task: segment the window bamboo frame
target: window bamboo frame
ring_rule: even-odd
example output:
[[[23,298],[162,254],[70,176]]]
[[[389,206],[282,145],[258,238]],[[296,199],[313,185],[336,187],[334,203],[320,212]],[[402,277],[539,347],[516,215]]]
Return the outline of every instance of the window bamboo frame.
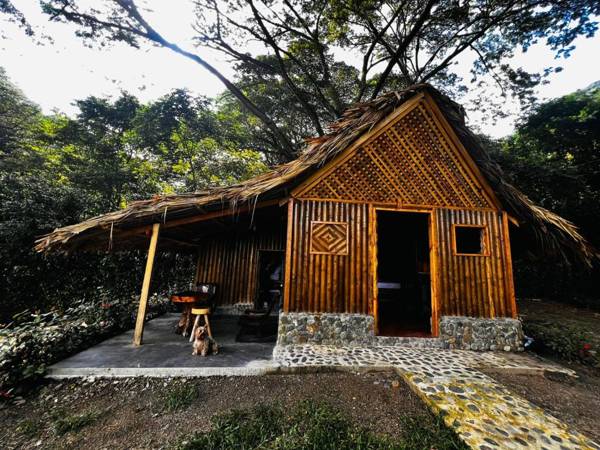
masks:
[[[455,256],[480,257],[490,257],[490,251],[489,232],[487,224],[469,224],[459,223],[457,224],[452,224],[451,237],[451,242],[453,254]],[[457,249],[456,228],[477,228],[482,230],[481,237],[481,243],[482,253],[459,253]]]

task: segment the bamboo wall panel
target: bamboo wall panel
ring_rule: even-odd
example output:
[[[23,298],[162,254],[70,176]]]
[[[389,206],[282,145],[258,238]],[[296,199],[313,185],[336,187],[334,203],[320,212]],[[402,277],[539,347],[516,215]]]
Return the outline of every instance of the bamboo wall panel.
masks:
[[[308,199],[328,199],[447,207],[488,208],[493,207],[476,177],[470,171],[458,150],[436,120],[426,104],[420,102],[409,112],[361,145],[344,161],[322,177],[316,184],[309,185],[298,197]]]
[[[371,313],[369,297],[368,230],[368,205],[325,201],[295,201],[291,217],[292,222],[291,233],[292,245],[289,259],[291,267],[288,290],[289,302],[288,311],[324,312]],[[346,225],[338,225],[337,230],[347,229],[347,246],[341,254],[328,254],[311,252],[311,231],[313,222],[326,222]],[[340,246],[334,246],[337,252]]]
[[[253,302],[257,291],[259,250],[285,250],[285,230],[281,228],[240,234],[231,234],[207,240],[200,249],[198,261],[198,278],[200,282],[214,283],[218,285],[217,304],[232,304],[240,302]]]
[[[510,263],[507,259],[504,227],[501,213],[492,211],[460,210],[440,209],[436,211],[436,229],[438,244],[438,296],[439,316],[452,315],[482,317],[511,317],[515,314],[512,294],[512,278],[510,272]],[[456,255],[453,248],[453,228],[454,224],[481,225],[486,226],[487,231],[486,242],[489,256],[468,256]]]

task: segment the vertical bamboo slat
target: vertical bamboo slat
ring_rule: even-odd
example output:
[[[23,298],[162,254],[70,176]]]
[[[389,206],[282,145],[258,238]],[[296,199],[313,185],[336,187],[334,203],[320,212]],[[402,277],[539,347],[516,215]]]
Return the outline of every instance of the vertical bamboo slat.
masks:
[[[294,205],[292,236],[292,247],[297,256],[292,258],[289,292],[289,311],[332,312],[351,312],[368,314],[370,310],[369,301],[369,267],[367,205],[344,203],[295,200]],[[310,241],[311,225],[313,221],[340,223],[348,224],[347,254],[314,254],[310,252],[311,239]]]
[[[290,288],[291,284],[291,274],[292,252],[293,218],[294,208],[294,200],[290,199],[288,203],[286,242],[285,267],[284,286],[284,294],[283,311],[285,312],[289,311]]]
[[[199,282],[214,283],[218,285],[216,300],[218,304],[248,303],[253,301],[258,287],[258,263],[260,250],[285,251],[286,245],[286,230],[277,228],[277,229],[265,229],[259,232],[250,232],[233,235],[227,235],[210,239],[200,247],[197,273]]]
[[[435,213],[438,240],[437,257],[438,270],[440,274],[439,291],[437,295],[439,299],[439,315],[460,315],[478,317],[493,317],[512,316],[515,309],[509,288],[512,284],[512,268],[510,262],[510,256],[506,256],[507,231],[503,225],[502,215],[494,211],[480,210],[437,209]],[[453,243],[453,225],[480,225],[485,227],[486,255],[468,256],[455,254]]]
[[[506,290],[508,299],[508,303],[510,306],[510,314],[513,318],[517,318],[516,298],[514,289],[514,285],[512,267],[512,260],[509,236],[508,216],[507,212],[503,212],[502,217],[504,234],[503,232],[504,252],[506,260]]]

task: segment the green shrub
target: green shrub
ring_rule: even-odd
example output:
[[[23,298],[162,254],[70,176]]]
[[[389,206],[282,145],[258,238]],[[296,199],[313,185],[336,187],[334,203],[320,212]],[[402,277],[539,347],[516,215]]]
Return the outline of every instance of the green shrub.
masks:
[[[46,366],[95,344],[115,334],[133,326],[137,307],[135,299],[114,300],[110,302],[102,298],[96,302],[92,303],[82,301],[69,308],[62,314],[52,312],[44,314],[30,314],[27,321],[24,316],[20,317],[8,327],[0,329],[0,393],[8,391],[16,386],[23,386],[36,380],[45,373]],[[148,319],[163,313],[171,306],[166,298],[154,296],[149,304]]]
[[[186,408],[194,402],[199,396],[198,388],[192,384],[178,384],[168,391],[164,398],[164,409],[168,411],[174,411]]]
[[[467,449],[466,445],[438,419],[430,416],[407,419],[400,439],[395,441],[389,436],[376,434],[361,426],[357,426],[343,414],[327,403],[317,403],[306,401],[299,404],[289,412],[280,407],[260,405],[251,409],[237,410],[215,417],[212,421],[212,428],[209,432],[197,434],[189,440],[180,443],[179,448],[183,450],[206,449],[233,449],[295,450],[308,449],[330,450],[337,449],[346,450],[363,449],[436,450]]]
[[[52,426],[53,431],[58,437],[70,432],[76,432],[96,421],[100,415],[98,412],[88,412],[81,414],[74,415],[66,414],[63,412],[58,412],[53,415]]]
[[[568,361],[576,361],[585,364],[599,367],[600,363],[596,350],[598,339],[594,337],[592,333],[573,324],[564,324],[553,321],[545,320],[523,320],[523,328],[526,335],[534,339],[534,348],[543,353],[550,353]]]

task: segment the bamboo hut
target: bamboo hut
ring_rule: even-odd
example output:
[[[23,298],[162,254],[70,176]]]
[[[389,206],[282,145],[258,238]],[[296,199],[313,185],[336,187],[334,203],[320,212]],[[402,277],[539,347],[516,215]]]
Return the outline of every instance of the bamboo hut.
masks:
[[[387,93],[374,100],[351,107],[329,129],[328,134],[310,140],[299,158],[240,184],[188,194],[161,196],[131,203],[127,208],[56,230],[36,241],[38,252],[150,248],[138,315],[143,317],[155,252],[161,250],[198,252],[197,280],[219,284],[219,305],[253,302],[256,293],[260,260],[269,252],[284,261],[284,293],[279,326],[279,344],[305,343],[358,344],[373,342],[379,337],[425,339],[451,347],[485,349],[519,349],[522,335],[518,321],[512,270],[510,233],[518,233],[532,249],[589,265],[596,254],[572,223],[534,204],[504,179],[501,171],[466,127],[462,108],[429,85],[417,85],[405,90]],[[136,334],[141,338],[143,319]]]

